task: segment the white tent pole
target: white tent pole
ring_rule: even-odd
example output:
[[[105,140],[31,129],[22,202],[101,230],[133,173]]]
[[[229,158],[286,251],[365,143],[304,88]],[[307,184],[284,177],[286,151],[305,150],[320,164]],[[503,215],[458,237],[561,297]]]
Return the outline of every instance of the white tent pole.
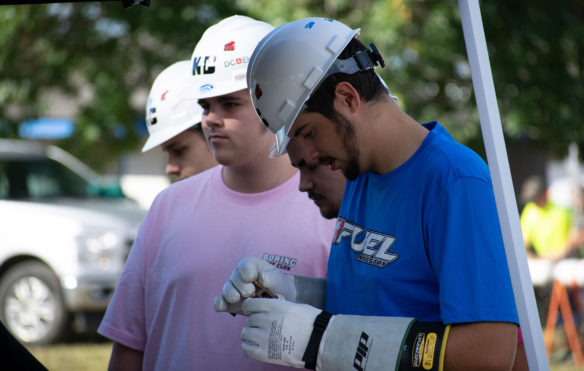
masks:
[[[542,332],[520,227],[519,218],[497,103],[478,0],[458,0],[459,8],[475,94],[486,152],[494,190],[499,218],[511,280],[530,370],[550,370],[543,339]]]

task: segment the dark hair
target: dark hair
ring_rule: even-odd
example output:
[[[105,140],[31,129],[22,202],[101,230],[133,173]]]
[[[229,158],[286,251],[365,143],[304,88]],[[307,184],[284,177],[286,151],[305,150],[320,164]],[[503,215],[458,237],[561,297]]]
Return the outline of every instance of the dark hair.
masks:
[[[334,92],[336,85],[341,82],[349,82],[357,91],[361,99],[367,102],[373,101],[389,94],[388,90],[384,87],[376,73],[372,70],[362,71],[353,74],[337,73],[326,78],[312,94],[306,103],[306,107],[305,112],[312,112],[319,113],[330,119],[336,119],[336,114],[333,107]],[[353,38],[341,53],[337,59],[343,60],[354,56],[356,52],[369,50],[362,42],[355,38]]]
[[[544,194],[546,190],[544,180],[542,176],[538,175],[532,175],[526,179],[526,181],[522,184],[520,194],[520,198],[521,202],[525,204],[535,201],[540,195]]]

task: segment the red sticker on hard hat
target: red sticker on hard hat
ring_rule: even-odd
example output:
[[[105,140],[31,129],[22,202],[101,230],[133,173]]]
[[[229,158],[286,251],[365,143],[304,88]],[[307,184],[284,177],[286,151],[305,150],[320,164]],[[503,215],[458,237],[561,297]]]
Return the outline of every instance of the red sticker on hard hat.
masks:
[[[255,92],[256,99],[259,99],[262,95],[263,93],[258,83],[257,85],[256,83]]]

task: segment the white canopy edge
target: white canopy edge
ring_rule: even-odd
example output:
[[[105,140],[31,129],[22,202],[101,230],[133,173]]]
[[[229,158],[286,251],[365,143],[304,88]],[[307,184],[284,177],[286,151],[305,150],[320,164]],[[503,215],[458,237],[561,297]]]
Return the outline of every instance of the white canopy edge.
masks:
[[[520,227],[519,218],[497,102],[478,0],[458,0],[459,8],[475,94],[486,153],[492,180],[498,213],[504,242],[507,261],[513,288],[526,353],[530,370],[549,370],[549,363],[547,359],[542,332]]]

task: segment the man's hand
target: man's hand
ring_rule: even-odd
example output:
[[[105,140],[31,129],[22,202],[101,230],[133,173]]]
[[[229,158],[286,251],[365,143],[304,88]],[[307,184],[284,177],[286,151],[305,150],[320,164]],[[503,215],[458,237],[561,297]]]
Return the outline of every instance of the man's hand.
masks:
[[[302,359],[307,347],[312,332],[315,319],[321,310],[305,304],[292,303],[283,299],[268,299],[252,298],[245,300],[242,307],[244,313],[249,315],[247,327],[243,328],[241,336],[243,351],[246,357],[260,361],[275,364],[300,368],[305,368],[305,363]]]
[[[253,281],[259,281],[263,286],[274,294],[281,296],[287,300],[291,301],[295,301],[297,295],[294,280],[294,276],[283,273],[278,268],[267,262],[254,257],[250,257],[241,261],[233,272],[229,281],[223,286],[222,295],[215,298],[214,305],[216,311],[220,312],[224,311],[241,314],[241,303],[247,298],[252,296],[256,290]]]

